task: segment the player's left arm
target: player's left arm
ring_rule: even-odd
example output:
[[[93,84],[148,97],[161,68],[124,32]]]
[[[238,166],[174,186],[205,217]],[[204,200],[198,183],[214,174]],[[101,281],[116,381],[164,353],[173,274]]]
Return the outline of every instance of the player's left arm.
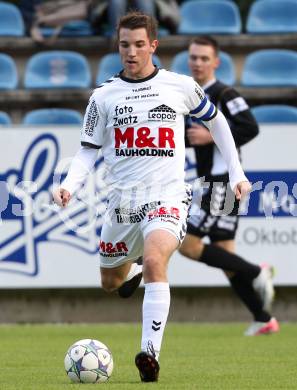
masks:
[[[217,145],[227,165],[229,173],[230,185],[236,195],[236,198],[239,200],[243,197],[251,190],[251,186],[248,180],[245,175],[239,160],[238,152],[235,145],[234,139],[231,132],[230,128],[226,119],[219,109],[215,117],[204,121],[205,125],[208,127],[216,145]]]
[[[233,137],[230,128],[226,119],[222,113],[208,100],[200,86],[192,80],[185,80],[188,94],[188,102],[190,106],[189,116],[202,120],[209,130],[225,161],[228,168],[231,188],[235,193],[238,200],[245,196],[250,190],[251,186],[243,171]]]
[[[247,103],[243,97],[233,88],[228,88],[222,95],[220,100],[222,111],[228,122],[235,142],[236,146],[239,147],[247,143],[257,136],[259,132],[259,128],[257,123]]]

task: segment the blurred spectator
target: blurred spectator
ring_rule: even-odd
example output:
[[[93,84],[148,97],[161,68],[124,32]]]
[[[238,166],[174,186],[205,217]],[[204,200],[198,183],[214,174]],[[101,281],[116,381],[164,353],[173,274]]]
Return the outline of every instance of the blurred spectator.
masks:
[[[176,0],[77,0],[21,0],[19,6],[25,21],[26,29],[27,34],[36,42],[44,44],[52,44],[60,33],[64,24],[76,20],[89,20],[95,33],[102,33],[106,19],[108,23],[106,35],[114,35],[116,30],[117,20],[126,13],[128,9],[133,8],[143,12],[157,17],[161,25],[167,29],[172,33],[176,32],[179,22],[179,7]],[[41,27],[54,27],[52,35],[48,40],[43,35]]]
[[[100,28],[105,20],[107,15],[109,27],[108,35],[114,35],[116,31],[117,23],[120,17],[122,16],[131,8],[141,11],[147,14],[155,15],[155,11],[154,0],[108,0],[104,1],[100,0],[91,0],[90,9],[90,19],[92,26],[96,32],[100,32]]]
[[[176,0],[155,0],[156,8],[157,18],[162,28],[163,27],[167,28],[171,34],[175,34],[179,25],[180,21],[180,17],[179,6]]]
[[[50,1],[34,0],[21,0],[19,6],[24,18],[27,34],[31,36],[33,40],[39,43],[52,43],[55,37],[57,37],[62,28],[65,23],[75,20],[79,20],[86,19],[88,15],[88,8],[90,4],[90,0],[82,0],[78,1],[72,0],[54,0]],[[45,39],[40,28],[41,26],[54,27],[55,29],[51,38],[47,42]]]
[[[179,24],[180,19],[178,2],[175,0],[111,0],[107,1],[93,0],[91,6],[90,18],[93,28],[98,31],[99,26],[101,26],[103,20],[106,20],[105,16],[107,11],[111,35],[115,35],[118,20],[122,16],[130,9],[135,9],[156,17],[161,25],[163,27],[167,28],[171,33],[175,33]]]

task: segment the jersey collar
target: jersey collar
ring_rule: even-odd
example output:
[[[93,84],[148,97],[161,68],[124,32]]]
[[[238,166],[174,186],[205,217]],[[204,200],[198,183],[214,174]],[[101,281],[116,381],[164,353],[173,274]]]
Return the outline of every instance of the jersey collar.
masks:
[[[159,70],[160,69],[156,66],[155,65],[155,70],[148,76],[144,78],[140,79],[131,79],[124,76],[123,75],[123,71],[125,70],[120,71],[119,75],[122,80],[126,82],[133,83],[140,83],[145,82],[151,79],[156,76]]]
[[[204,91],[214,84],[216,81],[215,77],[214,79],[212,79],[202,86],[200,87],[202,87]]]

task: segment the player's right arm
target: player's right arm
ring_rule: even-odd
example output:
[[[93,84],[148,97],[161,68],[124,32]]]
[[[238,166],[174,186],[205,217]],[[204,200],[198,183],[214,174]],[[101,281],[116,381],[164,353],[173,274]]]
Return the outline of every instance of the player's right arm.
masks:
[[[91,171],[96,161],[98,153],[98,149],[82,146],[81,147],[75,156],[72,161],[66,178],[61,185],[53,194],[53,199],[55,203],[62,207],[66,207],[70,201],[71,197],[81,186],[85,182],[86,178]]]
[[[106,127],[105,116],[102,109],[96,102],[95,93],[91,96],[84,118],[84,123],[81,132],[81,146],[71,163],[68,173],[65,180],[58,189],[53,192],[53,199],[55,203],[62,207],[66,207],[70,201],[71,197],[80,187],[85,181],[87,176],[91,171],[96,161],[99,149],[100,149],[103,142],[104,131]]]

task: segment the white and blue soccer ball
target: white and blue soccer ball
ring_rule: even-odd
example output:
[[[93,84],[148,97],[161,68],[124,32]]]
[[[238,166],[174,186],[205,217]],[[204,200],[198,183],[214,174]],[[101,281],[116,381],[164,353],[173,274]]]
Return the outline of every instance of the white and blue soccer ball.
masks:
[[[66,354],[64,361],[65,370],[72,382],[80,383],[99,383],[106,382],[111,376],[113,369],[113,360],[112,355],[107,346],[98,340],[90,339],[84,339],[78,341],[71,345]]]

